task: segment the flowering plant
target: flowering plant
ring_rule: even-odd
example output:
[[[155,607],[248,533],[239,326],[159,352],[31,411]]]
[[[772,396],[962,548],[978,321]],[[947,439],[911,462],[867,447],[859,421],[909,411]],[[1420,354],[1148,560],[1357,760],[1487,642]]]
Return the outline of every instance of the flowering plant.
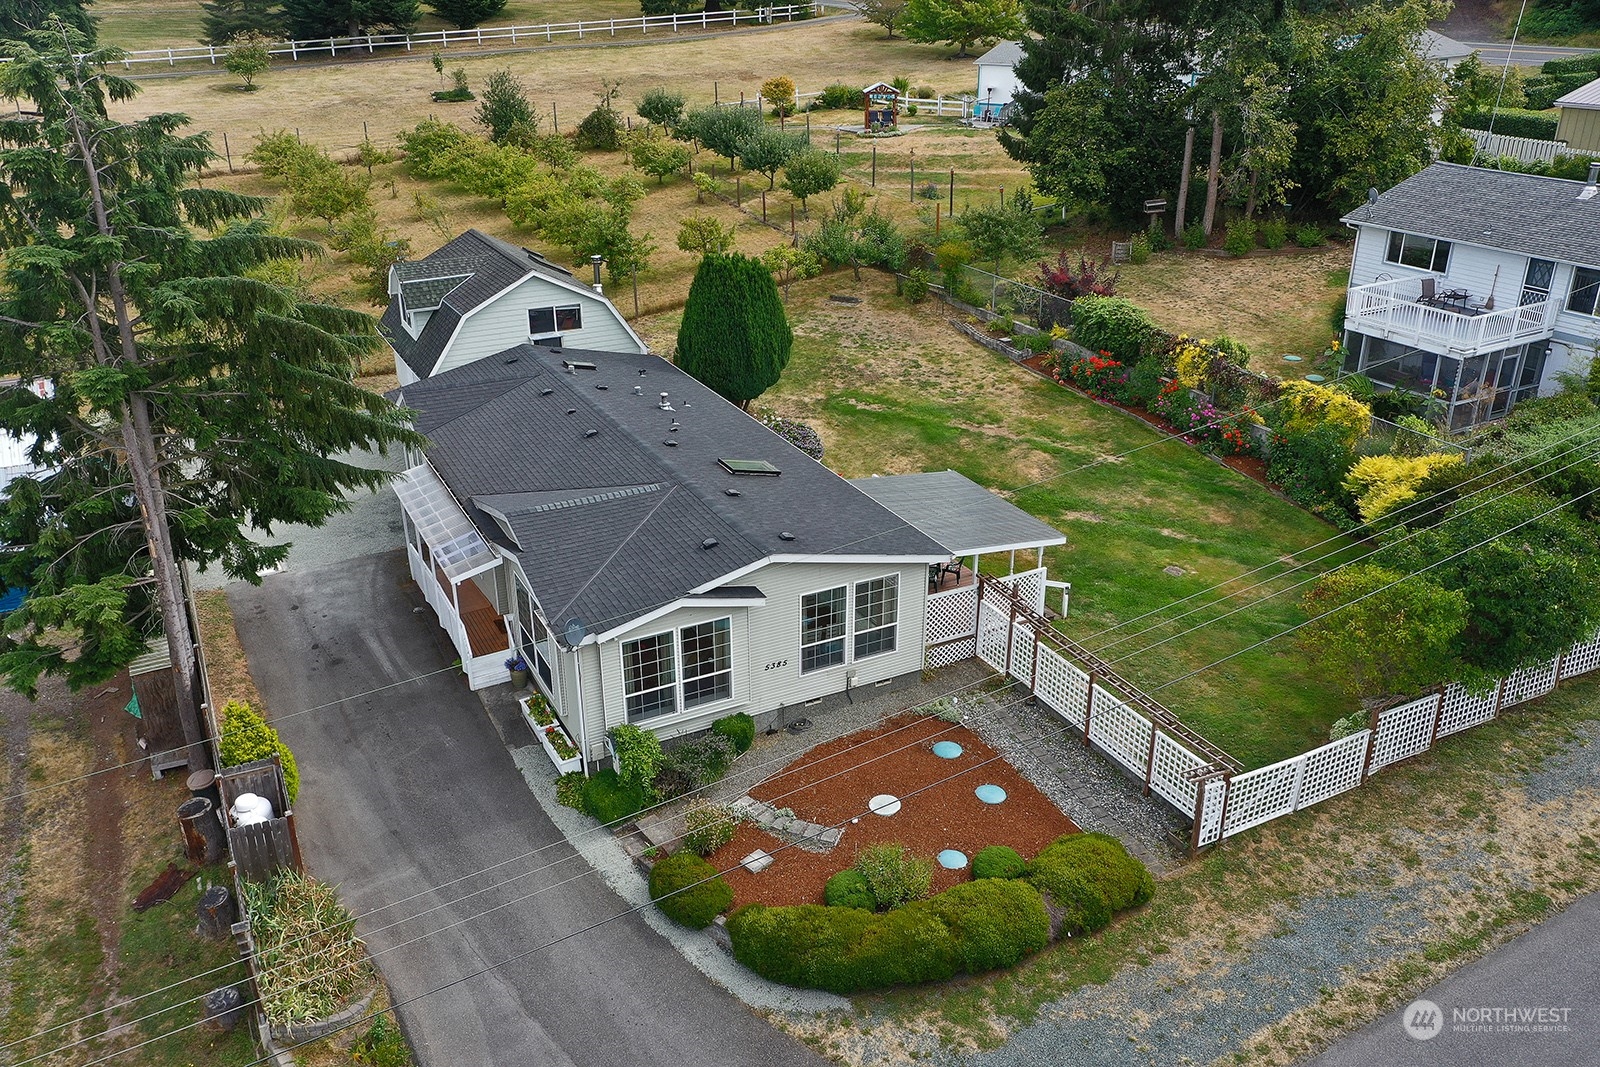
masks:
[[[1109,352],[1102,352],[1098,355],[1075,359],[1066,369],[1067,380],[1089,395],[1106,399],[1125,400],[1129,373],[1123,363],[1110,357]],[[1058,369],[1055,374],[1058,380],[1063,380]]]
[[[543,732],[547,741],[560,759],[565,760],[580,755],[579,749],[575,746],[562,728],[557,724],[552,724],[545,727]]]
[[[503,662],[505,667],[509,671],[527,671],[530,669],[528,663],[522,655],[519,654]]]

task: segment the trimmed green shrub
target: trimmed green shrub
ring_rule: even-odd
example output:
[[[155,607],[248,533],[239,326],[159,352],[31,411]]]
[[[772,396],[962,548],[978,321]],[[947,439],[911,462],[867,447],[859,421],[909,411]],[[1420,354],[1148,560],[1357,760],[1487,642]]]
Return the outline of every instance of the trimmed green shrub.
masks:
[[[1266,248],[1272,250],[1280,249],[1286,244],[1288,237],[1288,229],[1287,222],[1281,217],[1275,217],[1264,220],[1260,225],[1258,231],[1262,245]]]
[[[1064,859],[1096,887],[1114,912],[1147,903],[1154,894],[1154,881],[1142,862],[1129,854],[1117,838],[1101,833],[1078,833],[1061,837],[1040,853],[1034,863]]]
[[[1588,74],[1592,76],[1600,73],[1600,53],[1591,53],[1583,55],[1546,61],[1541,67],[1541,74],[1548,75]]]
[[[958,970],[970,974],[1011,966],[1048,945],[1050,938],[1050,921],[1039,892],[1025,882],[991,879],[960,884],[918,905],[933,912],[946,926]]]
[[[732,890],[709,862],[690,852],[679,852],[657,862],[650,873],[649,888],[651,898],[668,917],[682,926],[702,930],[733,902]]]
[[[1540,111],[1504,108],[1496,112],[1483,111],[1466,113],[1459,116],[1460,123],[1463,128],[1488,130],[1492,120],[1494,132],[1502,135],[1543,139],[1554,139],[1557,126],[1556,116]]]
[[[1199,250],[1206,247],[1208,238],[1202,223],[1197,220],[1186,225],[1181,234],[1180,239],[1185,248],[1191,250]]]
[[[1321,227],[1314,224],[1303,224],[1295,228],[1294,235],[1294,241],[1299,247],[1306,248],[1319,247],[1326,243],[1326,236]]]
[[[723,804],[703,804],[690,809],[684,816],[686,829],[682,841],[683,847],[701,856],[709,855],[731,840],[737,828],[739,819],[732,809]]]
[[[280,758],[288,803],[292,806],[298,794],[300,779],[295,757],[273,727],[246,702],[228,701],[222,708],[221,737],[219,741],[220,758],[224,767],[236,766],[276,755]],[[280,817],[284,812],[275,812]]]
[[[1105,352],[1126,366],[1132,366],[1138,363],[1148,345],[1159,332],[1157,326],[1142,309],[1126,299],[1115,297],[1082,296],[1073,302],[1073,340],[1092,351]]]
[[[692,281],[678,334],[676,362],[679,368],[743,409],[778,381],[790,358],[793,338],[774,279],[760,261],[734,253],[703,257]]]
[[[1237,219],[1227,228],[1223,243],[1224,251],[1233,256],[1244,256],[1255,248],[1256,231],[1255,223],[1249,219]]]
[[[625,781],[614,771],[608,768],[600,771],[589,777],[582,787],[581,800],[581,810],[602,823],[610,824],[630,817],[644,808],[646,799],[643,786],[636,782]]]
[[[869,911],[876,911],[878,906],[865,878],[858,869],[850,868],[839,872],[828,879],[824,889],[824,899],[827,906],[859,908]]]
[[[644,730],[632,724],[620,724],[608,732],[618,765],[618,772],[624,782],[639,788],[641,793],[648,790],[662,764],[664,754],[658,737],[652,732]]]
[[[735,755],[735,744],[726,737],[713,733],[706,733],[679,743],[664,755],[652,783],[651,790],[656,800],[669,800],[718,781],[725,774]]]
[[[726,738],[733,743],[736,754],[743,754],[752,746],[755,735],[755,722],[749,714],[741,712],[715,720],[712,725],[712,733]]]
[[[1026,881],[1043,895],[1051,911],[1056,936],[1095,932],[1109,924],[1113,911],[1103,896],[1085,876],[1073,868],[1070,861],[1061,857],[1045,858],[1041,856],[1031,866]]]
[[[972,861],[972,879],[1013,879],[1021,877],[1027,872],[1027,864],[1023,857],[1010,847],[1002,845],[993,845],[980,850]]]
[[[946,980],[958,973],[976,973],[1014,963],[1043,947],[1049,938],[1049,918],[1039,893],[1026,882],[991,880],[961,884],[936,897],[881,914],[850,906],[769,907],[755,903],[739,909],[727,921],[735,956],[744,966],[776,982],[845,994],[897,985]]]
[[[837,83],[825,87],[809,107],[814,110],[847,109],[862,109],[865,101],[863,90],[847,84]]]
[[[869,846],[858,852],[853,868],[862,875],[868,888],[880,908],[893,909],[927,896],[931,887],[933,868],[932,861],[910,855],[905,845],[884,843]]]

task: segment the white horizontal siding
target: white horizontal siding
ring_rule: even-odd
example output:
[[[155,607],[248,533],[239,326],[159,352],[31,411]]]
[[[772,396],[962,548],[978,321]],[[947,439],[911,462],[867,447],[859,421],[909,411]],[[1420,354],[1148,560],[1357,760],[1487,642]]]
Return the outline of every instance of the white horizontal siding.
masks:
[[[531,308],[580,305],[583,328],[562,334],[563,346],[601,351],[639,352],[643,350],[630,334],[619,312],[602,296],[587,290],[575,291],[564,288],[537,274],[464,319],[434,374],[466,364],[529,340],[528,313]]]

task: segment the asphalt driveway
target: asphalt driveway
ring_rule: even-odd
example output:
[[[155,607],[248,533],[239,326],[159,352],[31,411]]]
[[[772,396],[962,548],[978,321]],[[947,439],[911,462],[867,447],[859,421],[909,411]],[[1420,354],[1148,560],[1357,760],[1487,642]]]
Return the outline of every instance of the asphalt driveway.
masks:
[[[402,553],[391,552],[267,577],[261,586],[231,585],[229,596],[254,677],[276,715],[350,698],[280,722],[281,733],[297,756],[303,780],[296,817],[306,861],[316,876],[340,885],[344,902],[359,915],[421,893],[358,924],[399,1002],[534,949],[529,956],[399,1009],[422,1067],[564,1065],[689,1067],[706,1064],[820,1067],[826,1061],[771,1027],[703,976],[637,916],[625,916],[545,950],[539,947],[629,908],[567,844],[538,805],[477,700],[458,673],[447,671],[368,695],[357,695],[450,665],[443,634],[408,581]],[[469,916],[480,916],[411,945],[385,950]],[[513,862],[440,891],[432,888],[507,860]],[[523,873],[525,877],[465,900],[466,895]],[[443,904],[441,909],[389,929],[379,928]],[[538,856],[512,860],[544,845]]]

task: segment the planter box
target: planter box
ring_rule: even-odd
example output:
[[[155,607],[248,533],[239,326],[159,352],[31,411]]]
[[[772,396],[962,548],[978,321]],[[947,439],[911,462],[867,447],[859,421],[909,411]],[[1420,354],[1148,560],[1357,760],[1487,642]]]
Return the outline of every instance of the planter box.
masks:
[[[582,766],[581,753],[565,759],[560,756],[546,733],[546,727],[539,724],[530,713],[530,699],[526,697],[517,698],[522,714],[558,773],[564,773],[581,770]],[[554,724],[556,730],[570,742],[570,738],[558,718]]]

